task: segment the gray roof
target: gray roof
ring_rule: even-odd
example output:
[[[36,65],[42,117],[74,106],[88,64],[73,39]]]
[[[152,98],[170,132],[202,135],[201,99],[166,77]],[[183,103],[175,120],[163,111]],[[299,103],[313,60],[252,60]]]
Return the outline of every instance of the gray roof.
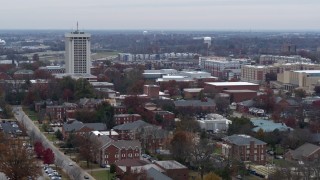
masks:
[[[283,98],[278,96],[275,98],[275,102],[276,104],[280,102]]]
[[[144,121],[140,120],[130,123],[128,123],[120,125],[113,127],[113,129],[118,130],[133,130],[143,127],[148,126],[152,126],[152,125]]]
[[[317,150],[319,150],[320,148],[320,147],[309,143],[306,143],[296,149],[292,151],[291,152],[293,158],[296,159],[301,159],[303,157],[307,157]]]
[[[148,177],[153,179],[154,180],[172,180],[171,178],[156,170],[156,169],[152,167],[146,171]]]
[[[140,148],[141,148],[141,143],[137,140],[120,140],[116,141],[113,141],[109,144],[112,145],[113,145],[121,149],[122,148],[127,148],[125,149],[132,147],[130,148],[134,148],[133,149],[137,147]]]
[[[164,169],[186,169],[187,167],[176,161],[172,160],[169,160],[165,161],[156,161],[155,164],[158,164],[160,166]]]
[[[242,146],[240,145],[250,145],[250,142],[253,141],[254,141],[254,143],[258,145],[262,145],[266,144],[266,143],[258,139],[252,137],[248,135],[240,134],[236,134],[222,138],[223,140],[232,144],[238,145]]]
[[[93,129],[94,130],[100,131],[107,130],[106,124],[102,123],[85,123],[84,125],[89,128]]]
[[[63,128],[66,132],[77,131],[83,127],[84,126],[82,122],[76,120],[69,123],[69,122],[63,124]]]
[[[185,107],[194,106],[198,107],[205,106],[215,106],[216,104],[213,99],[207,98],[207,101],[195,100],[180,100],[174,101],[175,106],[178,107],[176,106]]]
[[[77,131],[86,126],[87,127],[94,130],[100,131],[105,130],[107,129],[105,124],[101,123],[85,123],[85,124],[79,121],[76,120],[70,123],[65,123],[63,124],[63,128],[66,132]]]

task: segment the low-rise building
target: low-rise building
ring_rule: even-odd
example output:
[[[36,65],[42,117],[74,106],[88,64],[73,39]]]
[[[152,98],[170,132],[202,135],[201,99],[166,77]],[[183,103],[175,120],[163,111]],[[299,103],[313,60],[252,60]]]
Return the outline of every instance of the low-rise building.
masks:
[[[117,114],[115,115],[114,116],[114,121],[116,125],[126,124],[127,123],[131,123],[138,120],[141,120],[141,116],[138,114]]]
[[[230,124],[233,122],[225,118],[221,115],[217,114],[209,114],[204,117],[206,118],[197,119],[197,120],[199,124],[201,129],[203,129],[207,131],[215,132],[216,133],[221,132],[225,132],[228,130],[229,124]]]
[[[318,161],[320,156],[320,146],[314,145],[315,144],[306,143],[294,150],[290,150],[283,156],[287,159],[290,160],[305,161],[307,162]]]
[[[257,84],[252,83],[248,82],[207,82],[206,84],[205,82],[204,92],[207,93],[220,93],[224,91],[225,90],[247,90],[258,91],[259,89],[259,85]]]
[[[82,135],[83,134],[89,133],[92,131],[104,131],[108,129],[104,123],[83,123],[79,121],[75,120],[71,120],[71,121],[64,123],[62,127],[62,133],[65,140],[69,135],[70,133]]]
[[[165,171],[165,174],[171,178],[175,180],[184,180],[189,179],[189,171],[187,167],[183,165],[176,161],[170,160],[172,161],[168,160],[170,161],[155,161],[154,164],[158,166]]]
[[[222,153],[225,157],[239,159],[237,160],[244,161],[250,161],[257,164],[262,164],[263,166],[266,162],[266,145],[268,144],[258,139],[252,137],[248,135],[239,134],[235,134],[230,136],[229,136],[222,138],[222,139],[224,143],[222,146]]]

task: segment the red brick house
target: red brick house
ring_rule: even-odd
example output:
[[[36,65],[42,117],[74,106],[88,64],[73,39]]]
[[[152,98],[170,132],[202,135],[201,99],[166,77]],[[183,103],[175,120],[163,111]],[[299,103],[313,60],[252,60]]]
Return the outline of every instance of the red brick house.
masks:
[[[65,108],[62,106],[46,106],[46,114],[53,120],[62,120],[65,116]]]
[[[229,158],[233,158],[237,159],[241,161],[250,161],[254,163],[264,165],[266,162],[266,147],[267,143],[252,137],[248,135],[238,134],[234,134],[234,135],[223,138],[222,139],[224,143],[222,146],[222,153],[225,157]]]
[[[114,116],[114,120],[116,125],[125,124],[125,123],[129,123],[139,120],[141,120],[141,116],[138,114],[117,114],[115,115]]]
[[[139,141],[137,140],[119,140],[117,141],[111,140],[105,144],[100,148],[99,161],[100,164],[113,164],[117,162],[118,161],[126,159],[140,159],[141,151],[141,145]]]

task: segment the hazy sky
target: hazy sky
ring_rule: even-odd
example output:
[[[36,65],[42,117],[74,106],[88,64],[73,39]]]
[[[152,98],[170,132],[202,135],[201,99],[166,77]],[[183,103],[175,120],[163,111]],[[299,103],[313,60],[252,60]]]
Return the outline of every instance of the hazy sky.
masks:
[[[176,29],[233,30],[239,29],[246,30],[252,30],[271,29],[278,30],[287,29],[298,30],[303,29],[320,30],[320,0],[26,0],[12,0],[2,1],[0,8],[0,29],[71,29],[76,27],[76,21],[79,21],[80,29],[165,29]]]

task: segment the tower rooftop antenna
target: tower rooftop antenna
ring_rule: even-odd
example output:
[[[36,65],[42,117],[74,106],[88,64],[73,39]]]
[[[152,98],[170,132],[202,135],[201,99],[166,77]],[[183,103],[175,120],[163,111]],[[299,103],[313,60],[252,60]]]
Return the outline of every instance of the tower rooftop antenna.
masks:
[[[78,20],[77,22],[77,32],[78,30]]]

